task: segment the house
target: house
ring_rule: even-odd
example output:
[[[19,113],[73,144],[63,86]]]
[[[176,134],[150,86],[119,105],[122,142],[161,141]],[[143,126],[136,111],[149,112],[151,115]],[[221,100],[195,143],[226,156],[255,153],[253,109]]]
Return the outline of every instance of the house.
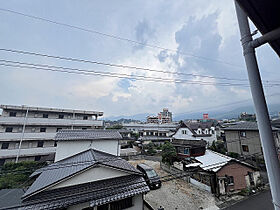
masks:
[[[125,128],[132,131],[134,133],[138,133],[144,130],[151,129],[159,130],[160,129],[165,129],[171,131],[176,131],[177,127],[178,127],[178,123],[173,122],[173,123],[156,124],[154,123],[124,123],[122,124],[124,128]]]
[[[192,140],[178,139],[174,139],[173,138],[172,143],[176,150],[177,156],[180,159],[182,159],[190,157],[200,156],[205,154],[205,153],[207,142],[203,140]]]
[[[152,127],[144,128],[140,130],[139,131],[139,139],[143,144],[147,144],[151,142],[157,145],[165,144],[163,143],[166,141],[171,141],[172,137],[171,137],[174,132],[170,131],[171,130],[167,128],[163,128],[157,127],[159,128]]]
[[[231,152],[236,153],[243,157],[250,157],[254,156],[263,157],[262,149],[260,139],[259,133],[258,126],[256,122],[244,122],[240,122],[232,123],[230,126],[223,128],[224,132],[225,132],[226,144],[228,152]],[[279,133],[280,129],[278,128],[272,127],[273,134],[275,141],[276,147],[279,148],[280,142],[279,137]]]
[[[206,150],[205,154],[201,156],[195,157],[188,162],[185,162],[184,165],[185,171],[190,167],[197,166],[197,172],[192,175],[189,182],[203,189],[213,193],[217,195],[222,195],[231,192],[237,191],[248,188],[257,186],[260,181],[260,174],[258,170],[253,166],[249,164],[227,156],[221,154],[210,150]]]
[[[142,173],[136,169],[126,161],[117,156],[90,148],[77,154],[67,157],[34,172],[30,177],[37,177],[35,181],[25,193],[22,198],[21,209],[58,209],[77,210],[75,209],[88,210],[119,209],[135,210],[143,209],[143,195],[150,190],[142,176]]]
[[[181,122],[175,133],[172,137],[174,138],[172,139],[187,140],[205,140],[209,146],[210,145],[211,145],[213,141],[217,140],[216,138],[215,127],[212,122]]]
[[[2,109],[2,114],[0,117],[0,166],[7,162],[16,161],[17,158],[20,161],[53,161],[56,149],[56,145],[54,138],[57,132],[62,129],[81,129],[103,128],[103,121],[98,119],[98,117],[102,116],[104,112],[94,111],[64,109],[39,107],[27,106],[0,105],[0,109]]]
[[[71,156],[90,148],[98,150],[114,155],[119,156],[120,154],[120,141],[122,137],[118,131],[114,130],[89,129],[87,130],[60,130],[55,137],[55,141],[57,142],[57,146],[55,158],[55,162]]]

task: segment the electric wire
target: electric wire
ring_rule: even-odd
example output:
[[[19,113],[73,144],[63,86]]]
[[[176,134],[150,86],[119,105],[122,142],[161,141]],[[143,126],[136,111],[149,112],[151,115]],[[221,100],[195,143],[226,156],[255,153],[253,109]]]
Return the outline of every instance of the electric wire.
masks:
[[[148,47],[177,53],[183,55],[191,57],[198,59],[214,62],[223,64],[231,66],[237,68],[241,68],[243,69],[244,67],[217,59],[212,59],[207,57],[196,55],[192,53],[189,53],[174,49],[167,48],[155,45],[145,43],[130,39],[110,34],[109,34],[95,30],[89,29],[82,27],[69,24],[56,21],[45,18],[24,13],[8,9],[2,8],[0,8],[0,11],[8,12],[14,14],[42,21],[57,25],[75,29],[99,35],[111,38],[118,40],[125,41],[134,44],[136,44]]]
[[[133,66],[121,64],[117,64],[102,62],[76,58],[62,56],[46,54],[42,53],[33,52],[21,50],[2,48],[0,48],[0,51],[3,51],[8,52],[21,54],[34,56],[38,56],[56,59],[69,61],[76,62],[90,63],[91,64],[102,65],[111,67],[122,68],[132,69],[139,70],[154,72],[169,74],[180,75],[198,77],[226,80],[239,81],[244,81],[248,82],[248,80],[246,79],[239,79],[223,77],[218,77],[214,76],[197,74],[189,73],[177,72],[165,71],[157,69],[152,69],[143,67]]]

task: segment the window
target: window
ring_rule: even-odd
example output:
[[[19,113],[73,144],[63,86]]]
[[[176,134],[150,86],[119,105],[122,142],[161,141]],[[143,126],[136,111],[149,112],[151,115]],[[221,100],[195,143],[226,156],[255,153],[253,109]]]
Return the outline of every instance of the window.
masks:
[[[13,131],[13,127],[6,127],[5,132],[12,132]]]
[[[38,141],[37,143],[37,147],[43,147],[44,143],[44,141]]]
[[[182,134],[187,134],[187,131],[186,130],[182,130]]]
[[[31,132],[35,132],[36,130],[37,129],[33,127],[32,129],[31,127]]]
[[[62,128],[58,128],[57,127],[56,132],[60,132],[58,131],[62,130]]]
[[[16,112],[10,112],[9,115],[11,117],[16,117]]]
[[[83,120],[88,120],[88,116],[83,116]]]
[[[246,131],[240,131],[240,137],[246,137]]]
[[[46,128],[40,128],[40,132],[46,132]]]
[[[41,157],[42,156],[35,156],[35,161],[40,161]]]
[[[43,118],[48,118],[48,114],[43,114]]]
[[[85,127],[83,127],[82,130],[87,130],[87,128]]]
[[[64,115],[63,114],[59,114],[58,118],[61,119],[65,118],[64,117]]]
[[[248,145],[242,145],[242,150],[245,152],[249,152],[249,148]]]
[[[189,148],[184,148],[184,154],[189,155],[190,153]]]
[[[1,148],[2,149],[8,149],[9,147],[9,143],[3,142]]]
[[[234,177],[232,176],[228,176],[227,182],[228,180],[228,185],[234,185]]]
[[[57,141],[54,142],[54,147],[57,147]]]

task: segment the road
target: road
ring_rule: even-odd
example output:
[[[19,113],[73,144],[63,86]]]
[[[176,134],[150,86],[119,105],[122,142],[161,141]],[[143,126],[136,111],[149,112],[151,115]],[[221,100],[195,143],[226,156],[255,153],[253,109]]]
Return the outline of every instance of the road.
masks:
[[[268,191],[262,192],[249,198],[246,200],[240,202],[225,209],[228,210],[265,210],[274,210],[272,202],[271,194],[269,190]]]

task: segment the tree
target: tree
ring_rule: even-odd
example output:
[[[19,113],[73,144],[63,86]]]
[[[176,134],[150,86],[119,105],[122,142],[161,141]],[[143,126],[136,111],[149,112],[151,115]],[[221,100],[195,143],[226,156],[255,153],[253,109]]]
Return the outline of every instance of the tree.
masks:
[[[150,155],[155,155],[156,153],[156,151],[154,147],[155,147],[153,143],[151,141],[147,146],[147,154]]]
[[[165,142],[165,143],[162,147],[162,160],[164,163],[173,164],[173,163],[176,159],[177,155],[175,147],[169,142]]]
[[[23,187],[27,186],[30,183],[27,183],[29,179],[29,176],[36,170],[46,165],[47,164],[43,162],[27,161],[22,161],[24,162],[15,163],[11,162],[7,163],[4,164],[0,171],[1,172],[0,181],[0,189],[16,188],[20,186]]]

